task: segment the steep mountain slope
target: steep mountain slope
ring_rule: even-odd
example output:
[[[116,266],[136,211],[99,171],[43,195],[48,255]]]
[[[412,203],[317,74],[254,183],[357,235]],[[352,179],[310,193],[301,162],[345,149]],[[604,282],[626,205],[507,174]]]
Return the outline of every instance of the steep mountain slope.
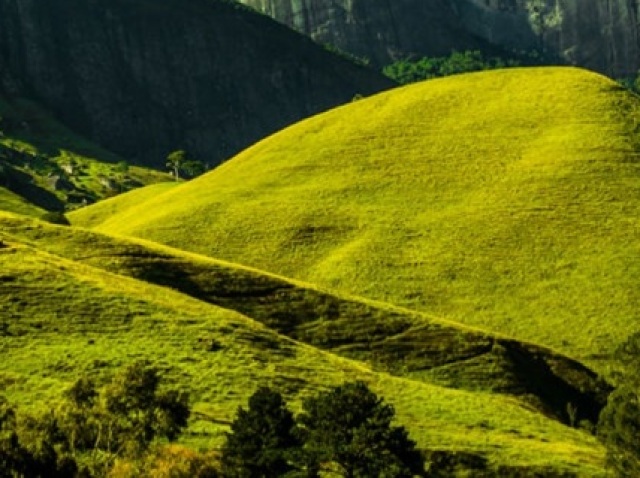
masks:
[[[136,0],[0,0],[0,82],[8,93],[18,91],[41,102],[68,125],[103,146],[135,162],[160,167],[168,153],[177,149],[186,149],[196,158],[213,165],[268,134],[306,116],[348,101],[356,94],[368,94],[393,86],[388,79],[331,54],[306,38],[271,20],[226,0],[167,0],[160,2]]]
[[[264,140],[211,173],[103,220],[99,230],[135,235],[367,297],[417,309],[526,340],[551,346],[606,372],[608,354],[631,333],[640,329],[635,319],[639,295],[638,226],[640,181],[637,150],[638,98],[598,75],[570,67],[495,71],[427,82],[382,94],[307,120]],[[72,216],[79,225],[91,208]]]
[[[405,424],[423,448],[479,453],[488,459],[491,469],[526,467],[531,474],[537,469],[571,472],[583,477],[602,475],[602,448],[588,433],[565,426],[510,397],[479,391],[455,390],[436,386],[419,377],[395,377],[373,370],[363,362],[341,358],[284,337],[248,318],[253,314],[261,320],[278,315],[273,310],[290,310],[289,322],[319,303],[317,297],[336,301],[338,317],[313,319],[306,333],[319,339],[319,323],[325,321],[326,331],[336,339],[339,326],[331,332],[331,323],[357,318],[359,309],[370,309],[367,320],[377,320],[375,312],[390,326],[393,309],[352,299],[348,300],[254,271],[139,241],[112,238],[71,228],[53,226],[12,215],[0,214],[5,246],[0,249],[0,346],[4,365],[0,377],[4,393],[15,402],[36,407],[52,402],[69,383],[83,372],[104,380],[113,370],[133,360],[147,359],[161,368],[169,382],[192,391],[196,414],[184,441],[206,447],[218,446],[235,411],[260,384],[268,384],[282,390],[297,408],[301,399],[327,386],[355,379],[365,380],[397,408],[399,422]],[[193,296],[237,307],[249,303],[246,316],[199,301]],[[191,297],[152,282],[196,290],[198,285],[204,289]],[[446,341],[444,330],[455,326],[433,322],[430,333]],[[395,309],[394,322],[419,320],[417,315]],[[476,332],[459,329],[458,343]],[[345,342],[333,351],[348,354]],[[341,338],[357,347],[360,343],[345,335]],[[396,336],[396,360],[402,356]],[[424,356],[432,354],[426,346]],[[568,373],[575,379],[578,371]]]
[[[379,66],[411,55],[428,56],[447,55],[453,50],[501,48],[506,52],[539,50],[563,59],[570,63],[607,73],[617,77],[634,76],[640,66],[640,37],[638,27],[639,8],[637,2],[626,0],[545,0],[541,1],[523,0],[408,0],[393,2],[385,0],[239,0],[308,35],[322,43],[331,43],[348,52],[370,59]]]
[[[490,45],[462,28],[452,5],[448,0],[390,2],[385,0],[345,1],[239,0],[243,3],[309,36],[319,43],[329,43],[357,56],[371,60],[375,65],[385,65],[396,59],[403,58],[411,54],[424,54],[447,55],[454,49],[485,48]]]
[[[6,200],[0,205],[0,209],[31,215],[43,215],[45,210],[58,211],[69,209],[145,185],[173,180],[168,174],[130,164],[121,157],[103,149],[70,130],[60,123],[38,104],[23,98],[10,98],[0,95],[0,188],[8,190],[4,194]],[[19,204],[36,206],[26,209]],[[11,194],[15,199],[8,199]]]

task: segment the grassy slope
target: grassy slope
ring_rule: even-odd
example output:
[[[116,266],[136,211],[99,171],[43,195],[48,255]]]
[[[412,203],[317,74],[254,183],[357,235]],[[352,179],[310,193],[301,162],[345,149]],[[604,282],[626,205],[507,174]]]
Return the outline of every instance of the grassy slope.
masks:
[[[639,299],[640,260],[637,145],[638,99],[601,75],[570,68],[540,68],[485,72],[431,81],[382,94],[304,121],[256,144],[212,173],[130,209],[125,202],[119,214],[103,218],[99,230],[135,235],[353,293],[417,309],[553,347],[605,370],[608,364],[597,362],[629,334],[640,329],[636,316]],[[82,225],[91,208],[73,215],[74,222]]]
[[[100,178],[109,178],[126,190],[131,189],[132,185],[142,185],[168,181],[169,177],[166,173],[131,165],[125,173],[118,169],[117,163],[124,162],[123,158],[108,151],[78,135],[60,123],[36,103],[24,98],[8,98],[0,95],[0,145],[5,147],[7,152],[13,151],[28,158],[38,156],[44,159],[44,170],[39,172],[36,167],[24,168],[25,162],[21,159],[10,161],[13,166],[30,177],[35,185],[49,190],[44,171],[52,169],[45,162],[49,162],[54,168],[72,162],[76,163],[78,173],[69,179],[75,186],[78,192],[97,200],[115,194],[100,183]],[[62,202],[66,202],[66,193],[52,191]],[[30,200],[27,188],[25,200]],[[12,210],[19,213],[25,211]],[[1,203],[0,209],[5,209]]]
[[[457,388],[514,395],[552,417],[569,424],[568,405],[579,408],[578,421],[585,419],[594,423],[608,393],[608,386],[579,364],[541,347],[494,336],[443,320],[385,304],[330,293],[311,286],[254,270],[142,241],[110,237],[84,230],[55,227],[23,219],[6,217],[0,219],[0,226],[7,237],[21,240],[54,254],[123,275],[170,287],[212,304],[237,311],[293,338],[349,358],[358,359],[382,371]]]
[[[29,216],[40,217],[47,211],[36,206],[20,196],[4,188],[0,187],[0,210]]]
[[[169,381],[192,390],[197,414],[184,441],[196,446],[217,446],[238,405],[243,405],[254,388],[265,383],[282,389],[298,409],[301,398],[319,389],[353,379],[364,379],[396,407],[400,423],[406,424],[421,447],[478,452],[486,455],[494,465],[548,466],[573,471],[584,477],[602,474],[602,449],[593,437],[552,420],[506,396],[449,389],[373,371],[364,364],[344,359],[283,337],[240,314],[206,304],[178,292],[105,271],[36,247],[38,237],[52,249],[77,251],[79,242],[85,241],[83,252],[90,255],[97,236],[79,232],[75,243],[55,242],[65,236],[77,234],[71,229],[35,223],[2,214],[3,230],[10,230],[9,247],[0,250],[0,354],[4,365],[0,374],[0,382],[6,396],[22,405],[40,406],[59,396],[61,390],[83,372],[102,378],[132,360],[147,358],[161,367]],[[127,256],[126,241],[102,237],[106,246],[110,241],[114,258],[118,249]],[[207,345],[214,341],[222,345],[221,351],[207,351]],[[16,224],[23,221],[23,236]]]
[[[82,210],[83,225],[86,227],[91,227],[99,224],[107,217],[118,214],[123,207],[133,208],[166,192],[183,183],[173,181],[154,184],[131,191],[127,193],[100,201],[90,207],[84,208]]]

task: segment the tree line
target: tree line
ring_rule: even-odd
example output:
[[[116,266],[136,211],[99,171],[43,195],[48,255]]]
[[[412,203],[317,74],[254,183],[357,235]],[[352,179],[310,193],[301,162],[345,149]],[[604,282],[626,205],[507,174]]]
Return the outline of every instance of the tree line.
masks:
[[[190,415],[189,395],[185,392],[162,387],[158,369],[145,362],[136,362],[114,376],[108,384],[99,389],[93,381],[85,377],[79,379],[66,391],[59,407],[35,415],[21,414],[4,398],[0,398],[0,477],[85,478],[108,476],[139,476],[154,468],[156,472],[146,476],[197,477],[201,478],[234,477],[241,478],[291,476],[318,477],[322,471],[332,470],[348,477],[407,477],[424,475],[424,458],[403,427],[392,425],[394,409],[371,391],[364,382],[348,383],[304,400],[302,413],[295,419],[280,393],[267,387],[260,388],[250,397],[247,409],[239,408],[221,452],[209,454],[190,453],[186,450],[173,451],[168,464],[166,456],[154,456],[153,443],[175,441],[187,426]]]
[[[294,416],[282,395],[270,387],[260,387],[249,399],[247,408],[238,409],[221,449],[199,452],[172,444],[187,427],[191,412],[188,393],[163,386],[159,370],[142,360],[126,367],[100,389],[90,378],[80,377],[63,395],[63,399],[57,407],[34,415],[21,413],[0,395],[0,478],[19,477],[40,478],[146,477],[241,478],[301,477],[314,478],[328,474],[350,478],[436,476],[453,476],[452,460],[437,454],[422,453],[403,426],[394,425],[395,410],[361,381],[351,382],[318,393],[304,400],[299,414]],[[611,394],[597,426],[597,435],[607,449],[607,467],[616,477],[640,476],[640,381],[636,375],[640,360],[640,334],[635,334],[617,353],[617,358],[625,365],[627,373],[620,378],[621,385]],[[485,470],[486,462],[474,464],[473,469]]]

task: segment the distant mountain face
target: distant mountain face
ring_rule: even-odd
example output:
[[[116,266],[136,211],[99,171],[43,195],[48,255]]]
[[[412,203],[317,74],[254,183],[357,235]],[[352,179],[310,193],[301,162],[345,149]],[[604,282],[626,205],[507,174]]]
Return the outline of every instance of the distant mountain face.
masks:
[[[144,164],[162,166],[168,151],[185,149],[198,159],[213,165],[269,134],[302,118],[350,100],[356,94],[369,94],[392,86],[391,82],[377,74],[329,53],[303,36],[265,17],[232,2],[220,0],[165,0],[161,2],[138,0],[0,0],[0,86],[5,93],[23,95],[36,99],[74,129],[115,152]]]
[[[411,55],[444,55],[455,49],[460,50],[493,47],[509,50],[526,50],[541,49],[565,59],[569,63],[582,66],[614,76],[627,76],[635,74],[640,66],[640,56],[638,24],[640,4],[635,0],[363,0],[239,0],[309,35],[320,42],[327,42],[356,55],[369,58],[374,64],[381,65]]]

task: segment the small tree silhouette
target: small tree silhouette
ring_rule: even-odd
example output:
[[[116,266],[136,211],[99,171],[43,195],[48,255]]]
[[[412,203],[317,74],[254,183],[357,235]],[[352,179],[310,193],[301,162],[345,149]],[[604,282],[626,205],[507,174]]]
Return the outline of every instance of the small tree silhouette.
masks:
[[[172,152],[167,156],[166,161],[166,167],[173,171],[172,172],[176,181],[180,178],[180,170],[183,165],[187,160],[187,156],[185,150],[177,150]]]

